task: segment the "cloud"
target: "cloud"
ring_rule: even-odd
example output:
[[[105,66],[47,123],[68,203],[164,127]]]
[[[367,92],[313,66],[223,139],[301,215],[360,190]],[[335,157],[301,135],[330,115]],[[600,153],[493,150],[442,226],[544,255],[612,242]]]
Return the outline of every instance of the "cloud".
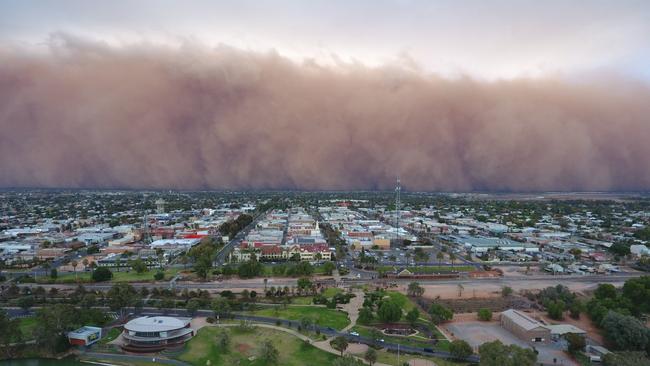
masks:
[[[189,42],[176,47],[144,43],[113,45],[81,39],[65,34],[54,34],[45,53],[0,45],[0,187],[71,187],[215,189],[389,189],[398,174],[408,189],[434,191],[644,190],[650,188],[650,88],[645,84],[617,76],[591,76],[589,80],[565,80],[558,77],[485,81],[465,77],[450,79],[406,66],[367,67],[359,63],[324,66],[309,60],[299,64],[273,52],[252,52],[226,46],[211,48]]]

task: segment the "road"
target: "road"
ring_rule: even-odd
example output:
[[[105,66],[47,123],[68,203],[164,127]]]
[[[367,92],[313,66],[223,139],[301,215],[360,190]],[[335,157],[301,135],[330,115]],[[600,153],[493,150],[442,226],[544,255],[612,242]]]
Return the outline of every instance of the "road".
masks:
[[[239,243],[244,239],[251,229],[256,226],[261,217],[265,216],[266,212],[261,212],[256,215],[251,222],[251,223],[237,233],[219,252],[215,258],[213,265],[220,266],[224,264],[228,256]]]
[[[538,281],[556,284],[579,283],[593,284],[602,283],[617,283],[644,275],[640,273],[619,273],[606,275],[559,275],[555,276],[549,275],[514,276],[491,278],[464,278],[433,280],[429,279],[424,280],[404,279],[389,279],[343,278],[341,284],[345,286],[364,285],[364,284],[377,285],[379,281],[383,281],[407,286],[410,282],[417,282],[421,285],[441,285],[476,284],[487,285],[510,286],[521,281],[532,282]],[[263,289],[265,285],[262,277],[249,280],[233,279],[222,281],[200,282],[176,282],[175,288],[182,289],[222,290],[227,289]],[[275,286],[296,286],[298,278],[269,278],[266,287]],[[54,287],[60,289],[75,289],[78,284],[25,284],[22,286],[34,287],[41,286],[47,289]],[[113,283],[108,282],[104,283],[87,283],[83,284],[86,289],[101,290],[107,290],[112,287]],[[164,287],[167,283],[153,282],[145,283],[130,283],[137,288],[146,287],[150,289]],[[326,285],[337,285],[332,277],[322,279],[314,279],[314,281]]]

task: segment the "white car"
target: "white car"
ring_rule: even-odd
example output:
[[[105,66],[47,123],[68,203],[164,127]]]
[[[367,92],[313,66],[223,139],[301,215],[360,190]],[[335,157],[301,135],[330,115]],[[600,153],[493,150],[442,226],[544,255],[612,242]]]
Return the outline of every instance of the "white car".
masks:
[[[351,334],[349,335],[355,336],[359,336],[359,333],[354,331],[349,333]]]

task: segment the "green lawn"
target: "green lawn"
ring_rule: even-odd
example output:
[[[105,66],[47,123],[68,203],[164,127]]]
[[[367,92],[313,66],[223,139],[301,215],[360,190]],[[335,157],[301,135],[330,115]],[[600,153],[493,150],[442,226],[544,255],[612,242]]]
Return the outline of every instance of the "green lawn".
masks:
[[[20,318],[19,327],[20,330],[25,340],[29,340],[33,338],[33,331],[35,328],[37,324],[36,318],[34,317],[30,317],[26,318]]]
[[[334,287],[329,287],[323,292],[323,296],[330,298],[334,297],[336,294],[344,292],[343,291],[343,289]]]
[[[249,312],[249,314],[290,320],[299,320],[305,317],[312,319],[318,325],[326,327],[331,327],[338,330],[342,329],[350,323],[347,313],[341,311],[319,307],[300,306],[298,307],[288,307],[284,309],[281,307],[277,306],[275,307]]]
[[[91,272],[77,272],[77,274],[65,272],[66,273],[60,273],[55,281],[48,277],[40,277],[37,279],[37,283],[41,283],[50,284],[54,283],[61,284],[67,284],[79,282],[80,283],[88,283],[93,282],[91,276]],[[147,282],[154,281],[154,276],[158,269],[150,269],[149,271],[138,274],[137,272],[133,271],[128,272],[125,270],[119,271],[112,270],[113,276],[112,282]],[[164,270],[165,276],[164,280],[167,281],[174,277],[180,270],[177,267]]]
[[[100,341],[101,344],[106,344],[114,340],[120,335],[121,331],[119,328],[111,328],[108,333],[104,335],[104,336]]]
[[[193,365],[206,365],[208,360],[212,366],[228,365],[261,366],[267,364],[258,357],[260,347],[265,340],[270,340],[279,352],[278,365],[289,366],[300,366],[304,365],[317,366],[327,366],[333,363],[337,356],[318,349],[285,332],[261,327],[250,330],[243,330],[238,327],[221,328],[217,327],[203,327],[198,333],[185,347],[183,352],[177,358]],[[217,336],[221,333],[227,333],[230,338],[230,346],[226,349],[222,349],[216,342]]]
[[[313,302],[313,297],[309,296],[303,296],[299,297],[295,297],[291,298],[291,302],[292,304],[301,305],[311,305]]]
[[[397,302],[404,311],[405,313],[417,307],[411,300],[408,296],[399,292],[395,291],[388,291],[387,294],[392,300]]]

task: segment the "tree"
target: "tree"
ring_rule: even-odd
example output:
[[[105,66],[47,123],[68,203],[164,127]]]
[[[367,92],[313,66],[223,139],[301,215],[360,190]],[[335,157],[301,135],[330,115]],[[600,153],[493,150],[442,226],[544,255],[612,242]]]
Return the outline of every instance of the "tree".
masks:
[[[238,268],[238,274],[240,278],[252,278],[258,276],[262,274],[263,268],[262,264],[255,260],[252,259],[248,261],[241,264]]]
[[[137,258],[130,263],[131,268],[139,274],[143,273],[148,270],[148,268],[146,264],[141,258]]]
[[[330,345],[335,349],[340,352],[341,356],[343,356],[343,352],[347,349],[348,345],[348,342],[346,338],[342,336],[336,336],[331,342],[330,340]]]
[[[557,320],[561,320],[564,318],[563,314],[565,310],[565,304],[562,300],[559,300],[555,301],[550,301],[546,303],[547,312],[550,318]]]
[[[406,315],[406,319],[413,328],[417,322],[417,321],[419,318],[420,314],[418,309],[414,307],[414,308],[409,311]]]
[[[345,356],[337,358],[336,358],[332,364],[332,366],[362,366],[362,363],[352,356],[350,355],[345,355]]]
[[[377,360],[378,356],[376,350],[372,348],[368,348],[364,355],[364,360],[365,360],[372,366]]]
[[[586,342],[584,336],[574,333],[569,333],[564,337],[567,341],[568,345],[568,349],[569,353],[574,354],[576,354],[584,349],[586,345]]]
[[[86,268],[87,268],[89,264],[89,260],[86,258],[85,257],[82,261],[83,267],[84,265],[84,270],[86,270]]]
[[[164,272],[163,272],[159,270],[154,274],[154,278],[156,281],[160,281],[163,280],[165,275]]]
[[[111,287],[107,294],[109,306],[112,310],[120,310],[121,315],[123,315],[123,308],[134,305],[137,299],[137,293],[134,287],[129,284],[125,283],[117,283]]]
[[[84,294],[79,304],[82,308],[84,308],[88,309],[96,305],[96,297],[93,293]]]
[[[78,280],[77,276],[76,269],[78,265],[78,262],[76,260],[72,260],[70,263],[70,264],[73,268],[73,270],[75,274],[75,281],[77,281]]]
[[[396,301],[390,300],[382,301],[377,312],[378,318],[383,322],[387,323],[396,322],[400,320],[402,314],[402,310],[400,305]]]
[[[104,267],[98,267],[93,271],[92,276],[93,281],[98,282],[108,281],[108,280],[112,279],[113,275],[111,271],[108,268]]]
[[[513,289],[511,287],[505,286],[501,289],[502,297],[508,297],[513,294]]]
[[[357,321],[361,324],[369,324],[373,319],[374,318],[372,310],[365,306],[360,309],[359,314]]]
[[[650,332],[641,321],[631,316],[623,315],[613,311],[609,311],[600,324],[605,334],[605,338],[613,345],[615,349],[630,351],[641,351],[645,350],[649,343]]]
[[[617,352],[613,353],[609,353],[604,356],[602,361],[604,366],[650,366],[650,361],[644,352]]]
[[[0,309],[0,354],[7,357],[11,355],[7,354],[10,352],[8,345],[12,343],[21,341],[22,336],[21,332],[14,331],[19,328],[20,319],[10,319],[7,314],[5,310]]]
[[[305,277],[298,279],[297,284],[298,289],[301,294],[303,291],[311,289],[312,285],[312,282],[307,278],[303,278]]]
[[[56,268],[52,268],[50,271],[50,278],[53,279],[57,279],[58,275],[58,272]]]
[[[478,315],[478,319],[482,321],[491,321],[492,319],[493,314],[491,310],[486,308],[481,308],[483,309],[479,309],[477,315]]]
[[[201,302],[197,299],[191,299],[187,302],[186,306],[186,310],[193,316],[199,309],[201,305]]]
[[[26,312],[34,305],[35,301],[34,297],[32,296],[23,296],[18,299],[18,306],[24,310]]]
[[[429,314],[431,315],[432,321],[436,325],[442,323],[440,322],[451,320],[453,317],[453,311],[440,304],[436,303],[432,303],[429,310]]]
[[[438,258],[438,263],[441,264],[443,259],[444,259],[444,255],[442,251],[438,251],[436,255],[437,260]]]
[[[230,341],[230,337],[228,333],[226,331],[222,331],[217,337],[217,342],[222,352],[227,353],[229,350]]]
[[[422,248],[419,247],[414,250],[414,258],[416,262],[427,262],[429,259],[429,254],[422,249]]]
[[[193,259],[194,263],[194,270],[200,278],[206,279],[209,273],[211,268],[218,249],[216,245],[213,241],[209,240],[205,240],[200,242],[199,244],[191,248],[188,253],[188,256]]]
[[[279,352],[270,340],[265,340],[262,345],[260,352],[260,358],[267,364],[277,364],[279,357]]]
[[[331,276],[333,272],[333,271],[336,267],[334,263],[330,261],[326,262],[325,262],[322,267],[325,275]]]
[[[470,356],[473,352],[471,347],[466,341],[462,340],[455,340],[450,343],[449,347],[449,351],[453,357],[459,360],[463,360]]]
[[[498,340],[485,343],[479,346],[480,366],[534,366],[537,360],[537,356],[533,350],[529,349],[525,349],[515,345],[509,345],[507,346]]]
[[[225,299],[217,299],[212,302],[212,309],[216,315],[214,316],[218,316],[227,317],[230,313],[231,308],[229,302]]]
[[[411,282],[408,286],[407,290],[407,294],[410,296],[415,297],[421,297],[424,293],[424,288],[417,282]]]
[[[616,299],[617,295],[617,291],[614,285],[610,284],[599,284],[595,292],[594,293],[594,297],[600,300],[607,299]]]

